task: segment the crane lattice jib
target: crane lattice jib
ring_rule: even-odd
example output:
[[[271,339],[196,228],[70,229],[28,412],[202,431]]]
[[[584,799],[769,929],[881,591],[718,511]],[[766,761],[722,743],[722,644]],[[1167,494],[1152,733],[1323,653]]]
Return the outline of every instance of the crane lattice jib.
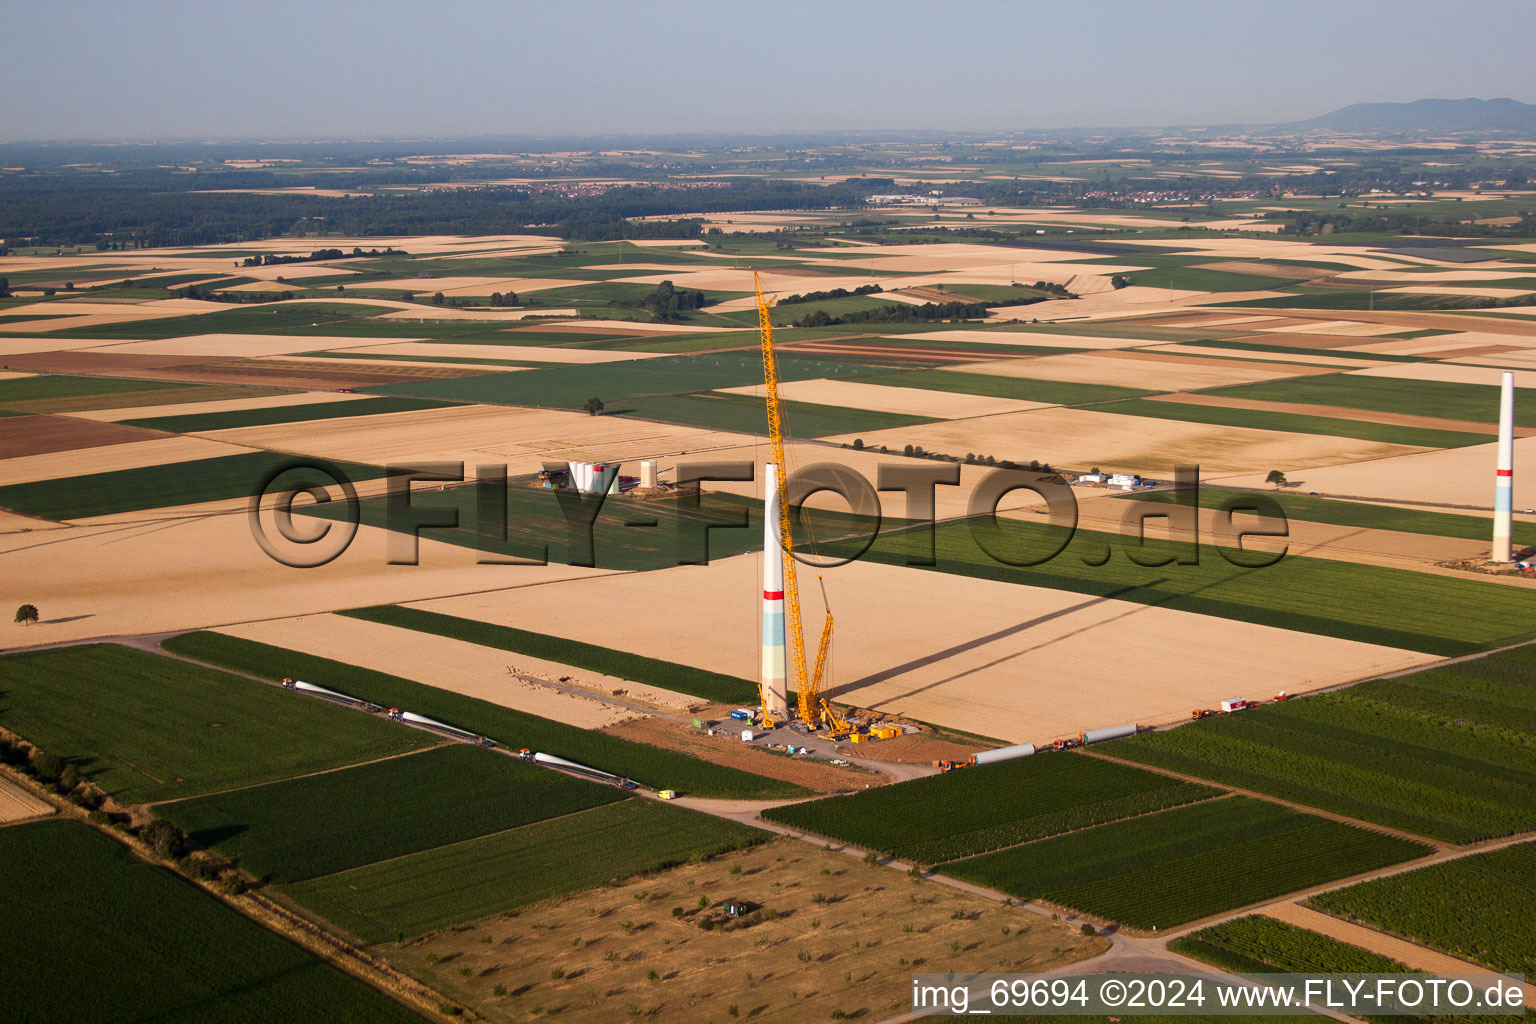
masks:
[[[805,707],[808,692],[805,646],[800,610],[798,582],[793,547],[787,490],[787,475],[779,381],[772,336],[771,316],[758,275],[754,272],[766,393],[766,403],[771,448],[777,482],[779,529],[785,593],[786,629],[789,648],[789,667],[798,691],[802,720],[806,722]],[[769,710],[765,700],[765,725]]]

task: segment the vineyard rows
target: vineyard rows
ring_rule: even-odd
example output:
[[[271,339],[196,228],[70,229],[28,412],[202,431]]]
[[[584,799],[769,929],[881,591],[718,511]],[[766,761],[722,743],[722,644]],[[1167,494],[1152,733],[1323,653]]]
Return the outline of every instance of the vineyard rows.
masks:
[[[1360,685],[1338,693],[1309,697],[1113,742],[1106,750],[1122,757],[1255,790],[1418,834],[1453,842],[1467,842],[1536,829],[1536,695],[1527,681],[1536,665],[1536,653],[1525,648],[1444,669]]]
[[[1436,865],[1320,895],[1311,901],[1319,909],[1402,935],[1432,947],[1506,972],[1536,976],[1536,843],[1525,843]]]
[[[1260,800],[1238,797],[1210,801],[1044,840],[947,865],[944,872],[1027,899],[1040,899],[1139,928],[1165,928],[1429,853],[1427,846],[1295,811]]]
[[[1138,769],[1084,756],[1052,753],[1012,760],[770,810],[763,817],[919,863],[930,864],[968,856],[1077,829],[1210,798],[1218,791]]]

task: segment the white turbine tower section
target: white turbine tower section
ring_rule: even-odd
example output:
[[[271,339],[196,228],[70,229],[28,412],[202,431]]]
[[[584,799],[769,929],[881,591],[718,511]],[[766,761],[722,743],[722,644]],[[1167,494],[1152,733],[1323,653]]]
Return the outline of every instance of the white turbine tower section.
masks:
[[[779,532],[779,516],[776,466],[770,462],[765,468],[762,621],[762,660],[760,674],[760,687],[765,713],[779,721],[788,717],[783,553]]]
[[[1503,372],[1501,387],[1492,549],[1491,561],[1509,563],[1513,558],[1512,537],[1514,408],[1514,372]]]

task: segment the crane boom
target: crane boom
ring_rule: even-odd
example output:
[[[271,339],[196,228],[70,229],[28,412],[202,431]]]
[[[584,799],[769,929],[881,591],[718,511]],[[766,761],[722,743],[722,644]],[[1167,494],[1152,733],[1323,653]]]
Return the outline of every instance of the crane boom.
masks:
[[[773,343],[771,315],[758,275],[754,271],[770,441],[777,486],[780,553],[783,563],[785,613],[788,653],[788,671],[797,689],[799,718],[808,726],[815,727],[826,706],[820,697],[820,687],[831,641],[833,618],[829,609],[818,650],[815,676],[808,678],[806,651],[787,487],[787,473],[782,404],[779,390],[780,382]],[[765,725],[772,726],[766,699],[763,704]]]

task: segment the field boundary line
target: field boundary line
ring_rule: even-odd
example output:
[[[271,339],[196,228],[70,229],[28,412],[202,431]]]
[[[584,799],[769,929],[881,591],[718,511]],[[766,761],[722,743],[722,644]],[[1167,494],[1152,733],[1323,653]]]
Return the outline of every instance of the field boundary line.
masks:
[[[369,862],[329,873],[277,884],[280,891],[283,886],[294,886],[338,876],[354,871],[389,863],[414,856],[453,848],[481,840],[503,835],[549,822],[558,821],[621,804],[632,797],[627,794],[618,800],[530,822],[489,833]]]
[[[444,737],[442,741],[431,745],[351,764],[309,772],[277,779],[253,783],[212,792],[172,798],[160,801],[149,801],[138,805],[148,808],[161,807],[206,797],[222,796],[227,794],[265,787],[302,779],[315,777],[420,754],[450,746],[453,742]]]
[[[1128,760],[1098,751],[1082,750],[1081,756],[1092,757],[1126,766],[1142,768],[1186,782],[1200,783],[1226,790],[1228,794],[1245,796],[1280,805],[1292,810],[1317,816],[1431,847],[1436,853],[1457,848],[1457,844],[1442,841],[1315,807],[1260,792],[1201,778],[1174,770]]]
[[[1241,795],[1230,791],[1217,791],[1208,796],[1183,803],[1170,805],[1088,825],[1080,826],[1060,832],[938,862],[934,869],[980,857],[1033,845],[1050,840],[1118,823],[1140,819],[1149,816]],[[1215,790],[1219,787],[1207,787]]]

